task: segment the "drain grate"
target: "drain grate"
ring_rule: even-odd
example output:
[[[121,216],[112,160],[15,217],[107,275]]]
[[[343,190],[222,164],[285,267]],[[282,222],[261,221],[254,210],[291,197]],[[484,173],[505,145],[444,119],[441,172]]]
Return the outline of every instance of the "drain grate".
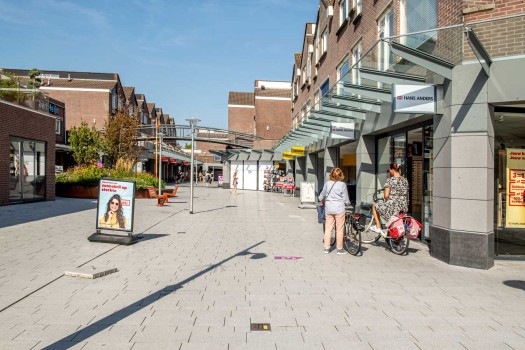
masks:
[[[271,331],[271,327],[269,323],[251,323],[250,326],[250,330],[253,331]]]

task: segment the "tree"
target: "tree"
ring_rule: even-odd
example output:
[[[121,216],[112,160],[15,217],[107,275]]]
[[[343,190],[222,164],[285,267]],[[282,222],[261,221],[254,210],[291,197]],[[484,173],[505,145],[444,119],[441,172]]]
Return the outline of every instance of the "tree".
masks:
[[[192,147],[191,143],[187,143],[186,145],[185,143],[184,149],[191,149]]]
[[[69,132],[69,142],[73,151],[73,156],[76,162],[80,165],[87,165],[94,164],[98,161],[102,147],[102,139],[100,133],[93,127],[90,129],[86,121],[82,121],[80,126],[71,128]]]
[[[30,79],[27,83],[27,87],[31,89],[38,89],[41,85],[42,81],[40,80],[42,79],[37,77],[41,75],[41,71],[40,70],[36,68],[32,68],[29,72],[28,75],[30,78]]]
[[[11,102],[19,102],[23,101],[23,96],[19,90],[18,78],[14,75],[6,72],[3,72],[0,76],[0,99],[5,100]]]
[[[108,165],[115,165],[119,159],[135,162],[141,150],[138,146],[137,143],[139,120],[138,115],[130,115],[128,107],[124,107],[116,112],[115,116],[109,116],[109,117],[105,124],[104,141],[104,148],[107,158]]]

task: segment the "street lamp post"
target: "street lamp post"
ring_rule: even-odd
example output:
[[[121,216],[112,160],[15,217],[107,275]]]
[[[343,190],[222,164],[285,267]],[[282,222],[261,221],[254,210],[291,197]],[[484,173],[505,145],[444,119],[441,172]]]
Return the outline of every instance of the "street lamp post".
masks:
[[[159,141],[159,159],[158,178],[158,194],[160,197],[161,193],[161,189],[162,169],[162,142],[164,134],[161,132],[158,133]]]
[[[196,118],[188,118],[190,119],[185,119],[189,122],[191,130],[191,160],[190,181],[190,214],[193,214],[193,181],[194,153],[194,128],[196,125],[200,120]]]

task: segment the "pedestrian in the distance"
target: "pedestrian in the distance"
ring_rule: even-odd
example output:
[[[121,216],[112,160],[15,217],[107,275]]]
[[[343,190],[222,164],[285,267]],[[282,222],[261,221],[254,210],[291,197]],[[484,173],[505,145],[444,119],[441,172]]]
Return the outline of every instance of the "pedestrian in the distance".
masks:
[[[237,188],[238,184],[238,175],[237,171],[235,171],[233,176],[232,183],[233,188],[232,189],[230,192],[234,194],[237,194],[238,190]]]
[[[326,218],[324,237],[324,252],[325,254],[329,253],[331,233],[335,224],[336,230],[336,242],[337,254],[341,255],[347,253],[343,248],[343,241],[345,218],[345,206],[350,206],[350,202],[346,184],[343,182],[344,178],[343,172],[338,168],[333,168],[330,173],[329,180],[325,183],[322,191],[318,199],[325,202],[325,220]]]

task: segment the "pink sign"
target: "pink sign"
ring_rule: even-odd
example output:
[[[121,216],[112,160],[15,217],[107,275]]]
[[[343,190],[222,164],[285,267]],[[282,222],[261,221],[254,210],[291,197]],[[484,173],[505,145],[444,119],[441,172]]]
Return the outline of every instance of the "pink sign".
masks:
[[[302,260],[303,258],[304,257],[294,256],[274,256],[274,259],[279,260]]]

